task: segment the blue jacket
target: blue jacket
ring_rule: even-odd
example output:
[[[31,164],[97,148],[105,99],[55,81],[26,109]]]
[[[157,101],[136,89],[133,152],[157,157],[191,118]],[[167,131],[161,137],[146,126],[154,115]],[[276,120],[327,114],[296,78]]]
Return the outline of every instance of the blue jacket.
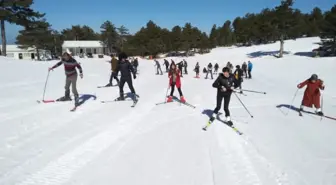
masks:
[[[250,72],[253,68],[253,64],[252,63],[248,63],[248,70],[250,70]]]

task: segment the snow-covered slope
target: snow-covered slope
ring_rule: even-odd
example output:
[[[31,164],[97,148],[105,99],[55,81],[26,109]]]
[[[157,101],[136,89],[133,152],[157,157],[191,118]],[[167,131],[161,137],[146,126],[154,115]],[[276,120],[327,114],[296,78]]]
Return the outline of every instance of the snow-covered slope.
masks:
[[[80,59],[84,72],[84,78],[78,81],[79,93],[88,100],[74,112],[68,111],[73,107],[73,102],[61,103],[40,104],[35,101],[42,98],[43,89],[47,74],[47,68],[56,62],[43,62],[17,61],[1,57],[0,68],[0,184],[6,185],[19,184],[47,185],[51,184],[120,185],[203,185],[219,184],[240,185],[260,184],[267,185],[331,185],[336,184],[336,121],[307,114],[300,118],[296,112],[285,107],[277,108],[278,105],[290,104],[296,90],[296,85],[316,72],[325,82],[326,88],[323,94],[323,109],[326,115],[336,117],[336,92],[335,77],[336,63],[335,58],[310,58],[302,55],[317,47],[315,43],[319,38],[307,38],[285,42],[285,50],[290,52],[280,59],[268,55],[279,49],[279,43],[259,46],[236,48],[216,48],[209,54],[187,58],[190,73],[182,78],[182,90],[188,102],[196,106],[196,109],[177,103],[157,105],[154,104],[164,101],[168,83],[167,75],[155,75],[152,61],[140,60],[140,73],[134,83],[135,88],[141,99],[135,108],[130,107],[132,103],[128,101],[102,104],[101,100],[111,100],[117,97],[119,93],[118,87],[102,88],[98,89],[97,85],[104,85],[109,81],[110,67],[105,59]],[[246,92],[247,96],[238,95],[254,117],[250,117],[234,94],[231,98],[231,114],[235,125],[244,135],[239,135],[229,127],[219,121],[215,121],[206,132],[201,129],[208,121],[207,113],[215,108],[216,91],[211,85],[213,80],[204,80],[204,73],[200,79],[194,78],[193,67],[196,62],[200,62],[202,68],[210,62],[218,62],[221,68],[230,60],[235,65],[250,60],[254,63],[253,79],[244,81],[243,85],[244,89],[266,91],[267,95]],[[45,99],[53,99],[63,96],[65,79],[62,66],[50,74]],[[304,90],[300,90],[294,101],[294,106],[299,107]],[[125,93],[129,89],[125,84]]]

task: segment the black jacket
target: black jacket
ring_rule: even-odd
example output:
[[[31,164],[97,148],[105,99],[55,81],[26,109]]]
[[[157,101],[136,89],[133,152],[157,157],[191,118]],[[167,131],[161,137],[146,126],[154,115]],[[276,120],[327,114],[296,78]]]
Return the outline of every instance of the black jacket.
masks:
[[[121,74],[121,78],[130,78],[132,77],[131,73],[133,73],[133,76],[136,76],[134,69],[131,63],[127,60],[123,61],[125,62],[119,61],[118,64],[116,71],[118,73],[120,70]]]
[[[242,66],[242,70],[246,71],[247,69],[247,64],[243,64]]]
[[[217,88],[217,96],[223,96],[230,95],[232,94],[232,90],[234,85],[234,78],[232,74],[230,74],[230,76],[228,78],[223,75],[224,74],[219,74],[219,75],[212,85],[215,88]],[[222,87],[223,87],[227,90],[223,92],[221,89],[222,89]]]
[[[243,70],[239,68],[240,69],[236,69],[234,73],[234,76],[236,80],[242,81],[243,71]]]

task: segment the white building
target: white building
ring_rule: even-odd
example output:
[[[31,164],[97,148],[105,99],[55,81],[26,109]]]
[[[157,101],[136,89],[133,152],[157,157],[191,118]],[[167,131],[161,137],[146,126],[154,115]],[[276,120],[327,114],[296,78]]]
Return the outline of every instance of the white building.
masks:
[[[36,49],[31,47],[24,49],[19,48],[18,45],[6,45],[6,53],[7,57],[9,57],[17,59],[23,59],[27,60],[28,59],[35,60],[39,59],[37,57]],[[40,58],[41,60],[45,60],[51,58],[51,54],[50,51],[43,50],[39,50]],[[2,46],[1,47],[1,51],[3,51]]]
[[[101,41],[95,40],[91,40],[93,41],[64,41],[62,47],[62,52],[70,51],[73,56],[88,55],[86,54],[97,55],[102,55],[105,53],[106,49],[102,44]]]

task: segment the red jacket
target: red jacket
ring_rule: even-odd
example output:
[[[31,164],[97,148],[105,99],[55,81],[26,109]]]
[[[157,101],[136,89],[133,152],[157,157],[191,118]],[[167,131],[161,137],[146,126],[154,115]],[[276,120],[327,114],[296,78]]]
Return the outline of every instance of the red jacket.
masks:
[[[175,69],[174,71],[172,70],[170,70],[168,74],[170,87],[171,86],[173,82],[173,78],[172,76],[174,72],[176,74],[176,84],[175,84],[178,89],[179,87],[180,89],[181,85],[180,70],[176,68]]]
[[[323,91],[324,87],[323,82],[320,80],[318,80],[314,83],[309,80],[307,80],[297,85],[298,88],[302,88],[307,85],[307,87],[305,90],[302,102],[302,106],[303,105],[307,107],[312,107],[313,104],[315,108],[320,108],[320,95],[321,97],[320,89],[322,89]]]

